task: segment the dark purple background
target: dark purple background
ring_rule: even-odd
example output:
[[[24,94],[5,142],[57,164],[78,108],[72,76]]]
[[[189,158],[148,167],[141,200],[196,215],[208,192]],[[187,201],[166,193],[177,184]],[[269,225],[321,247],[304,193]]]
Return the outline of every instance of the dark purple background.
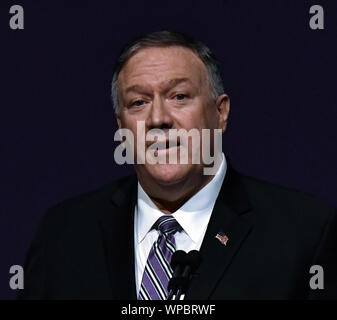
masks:
[[[208,44],[215,52],[222,64],[226,90],[231,98],[231,116],[229,129],[224,138],[224,148],[234,167],[242,172],[265,180],[312,193],[333,206],[337,206],[336,189],[337,174],[336,129],[337,107],[337,13],[335,1],[250,1],[155,1],[141,2],[124,0],[117,4],[113,1],[79,1],[77,5],[69,1],[1,1],[0,11],[1,55],[1,110],[0,125],[1,135],[0,298],[11,299],[16,293],[9,289],[9,266],[22,263],[39,219],[48,207],[66,198],[91,190],[132,171],[132,167],[122,167],[114,164],[113,155],[114,148],[113,135],[116,125],[109,96],[111,78],[115,59],[124,43],[146,32],[167,29],[186,32]],[[25,30],[9,30],[9,6],[20,3],[25,8]],[[320,3],[325,11],[325,30],[310,30],[309,25],[309,7]]]

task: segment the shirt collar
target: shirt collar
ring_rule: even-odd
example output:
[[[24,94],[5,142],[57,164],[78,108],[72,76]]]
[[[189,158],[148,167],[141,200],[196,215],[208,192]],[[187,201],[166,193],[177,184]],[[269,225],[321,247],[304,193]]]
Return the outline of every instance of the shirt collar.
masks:
[[[220,166],[212,180],[192,197],[181,207],[176,211],[172,215],[186,232],[193,242],[197,243],[203,235],[208,223],[216,200],[220,191],[227,169],[227,162],[224,154],[222,152],[222,161]],[[158,218],[162,216],[163,214],[152,201],[138,182],[137,218],[136,219],[138,243],[144,240],[144,238]]]

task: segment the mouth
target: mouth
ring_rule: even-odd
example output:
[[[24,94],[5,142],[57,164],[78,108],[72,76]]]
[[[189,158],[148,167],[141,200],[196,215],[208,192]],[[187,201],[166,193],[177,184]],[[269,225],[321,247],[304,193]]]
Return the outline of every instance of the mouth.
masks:
[[[151,142],[151,144],[147,144],[148,151],[149,150],[154,150],[154,154],[156,157],[161,154],[165,154],[169,152],[171,150],[176,149],[180,147],[180,142],[178,138],[178,141],[174,140],[167,140],[161,141]]]

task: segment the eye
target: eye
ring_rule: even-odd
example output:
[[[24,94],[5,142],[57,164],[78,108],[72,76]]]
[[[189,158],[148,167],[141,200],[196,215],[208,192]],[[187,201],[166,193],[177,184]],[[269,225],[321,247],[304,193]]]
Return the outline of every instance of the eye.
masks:
[[[142,100],[138,100],[134,102],[133,101],[132,106],[142,106],[145,102]]]
[[[178,94],[174,97],[178,100],[183,100],[188,97],[186,96],[188,95],[182,94]]]

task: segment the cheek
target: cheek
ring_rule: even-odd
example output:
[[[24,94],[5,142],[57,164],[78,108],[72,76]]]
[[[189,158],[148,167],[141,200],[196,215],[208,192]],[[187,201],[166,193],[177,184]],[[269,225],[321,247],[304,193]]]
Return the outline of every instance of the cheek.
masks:
[[[123,115],[120,119],[120,121],[122,128],[124,128],[134,131],[132,132],[136,132],[137,125],[137,121],[136,120],[129,117],[123,117]]]
[[[186,130],[194,129],[213,128],[212,123],[210,120],[210,116],[202,113],[192,113],[194,114],[189,114],[185,117],[181,117],[180,122],[183,128],[188,129]]]
[[[196,99],[190,107],[183,110],[177,116],[178,121],[182,127],[187,129],[198,128],[213,128],[217,126],[216,110],[211,107],[210,102],[205,99],[199,98],[201,99]]]
[[[180,110],[176,112],[174,117],[178,126],[178,127],[183,128],[187,130],[195,128],[202,128],[204,123],[204,116],[201,110],[196,106],[190,106],[192,107],[184,110]]]
[[[212,107],[207,108],[204,113],[204,119],[205,127],[212,129],[217,128],[218,126],[218,115],[214,105],[214,107],[210,106]]]
[[[135,145],[136,145],[137,141],[137,140],[144,141],[145,141],[145,137],[146,133],[145,124],[143,120],[136,119],[128,117],[127,121],[122,121],[122,127],[131,131],[132,133]],[[140,121],[144,123],[139,123]],[[139,124],[139,129],[138,126],[138,122]]]

